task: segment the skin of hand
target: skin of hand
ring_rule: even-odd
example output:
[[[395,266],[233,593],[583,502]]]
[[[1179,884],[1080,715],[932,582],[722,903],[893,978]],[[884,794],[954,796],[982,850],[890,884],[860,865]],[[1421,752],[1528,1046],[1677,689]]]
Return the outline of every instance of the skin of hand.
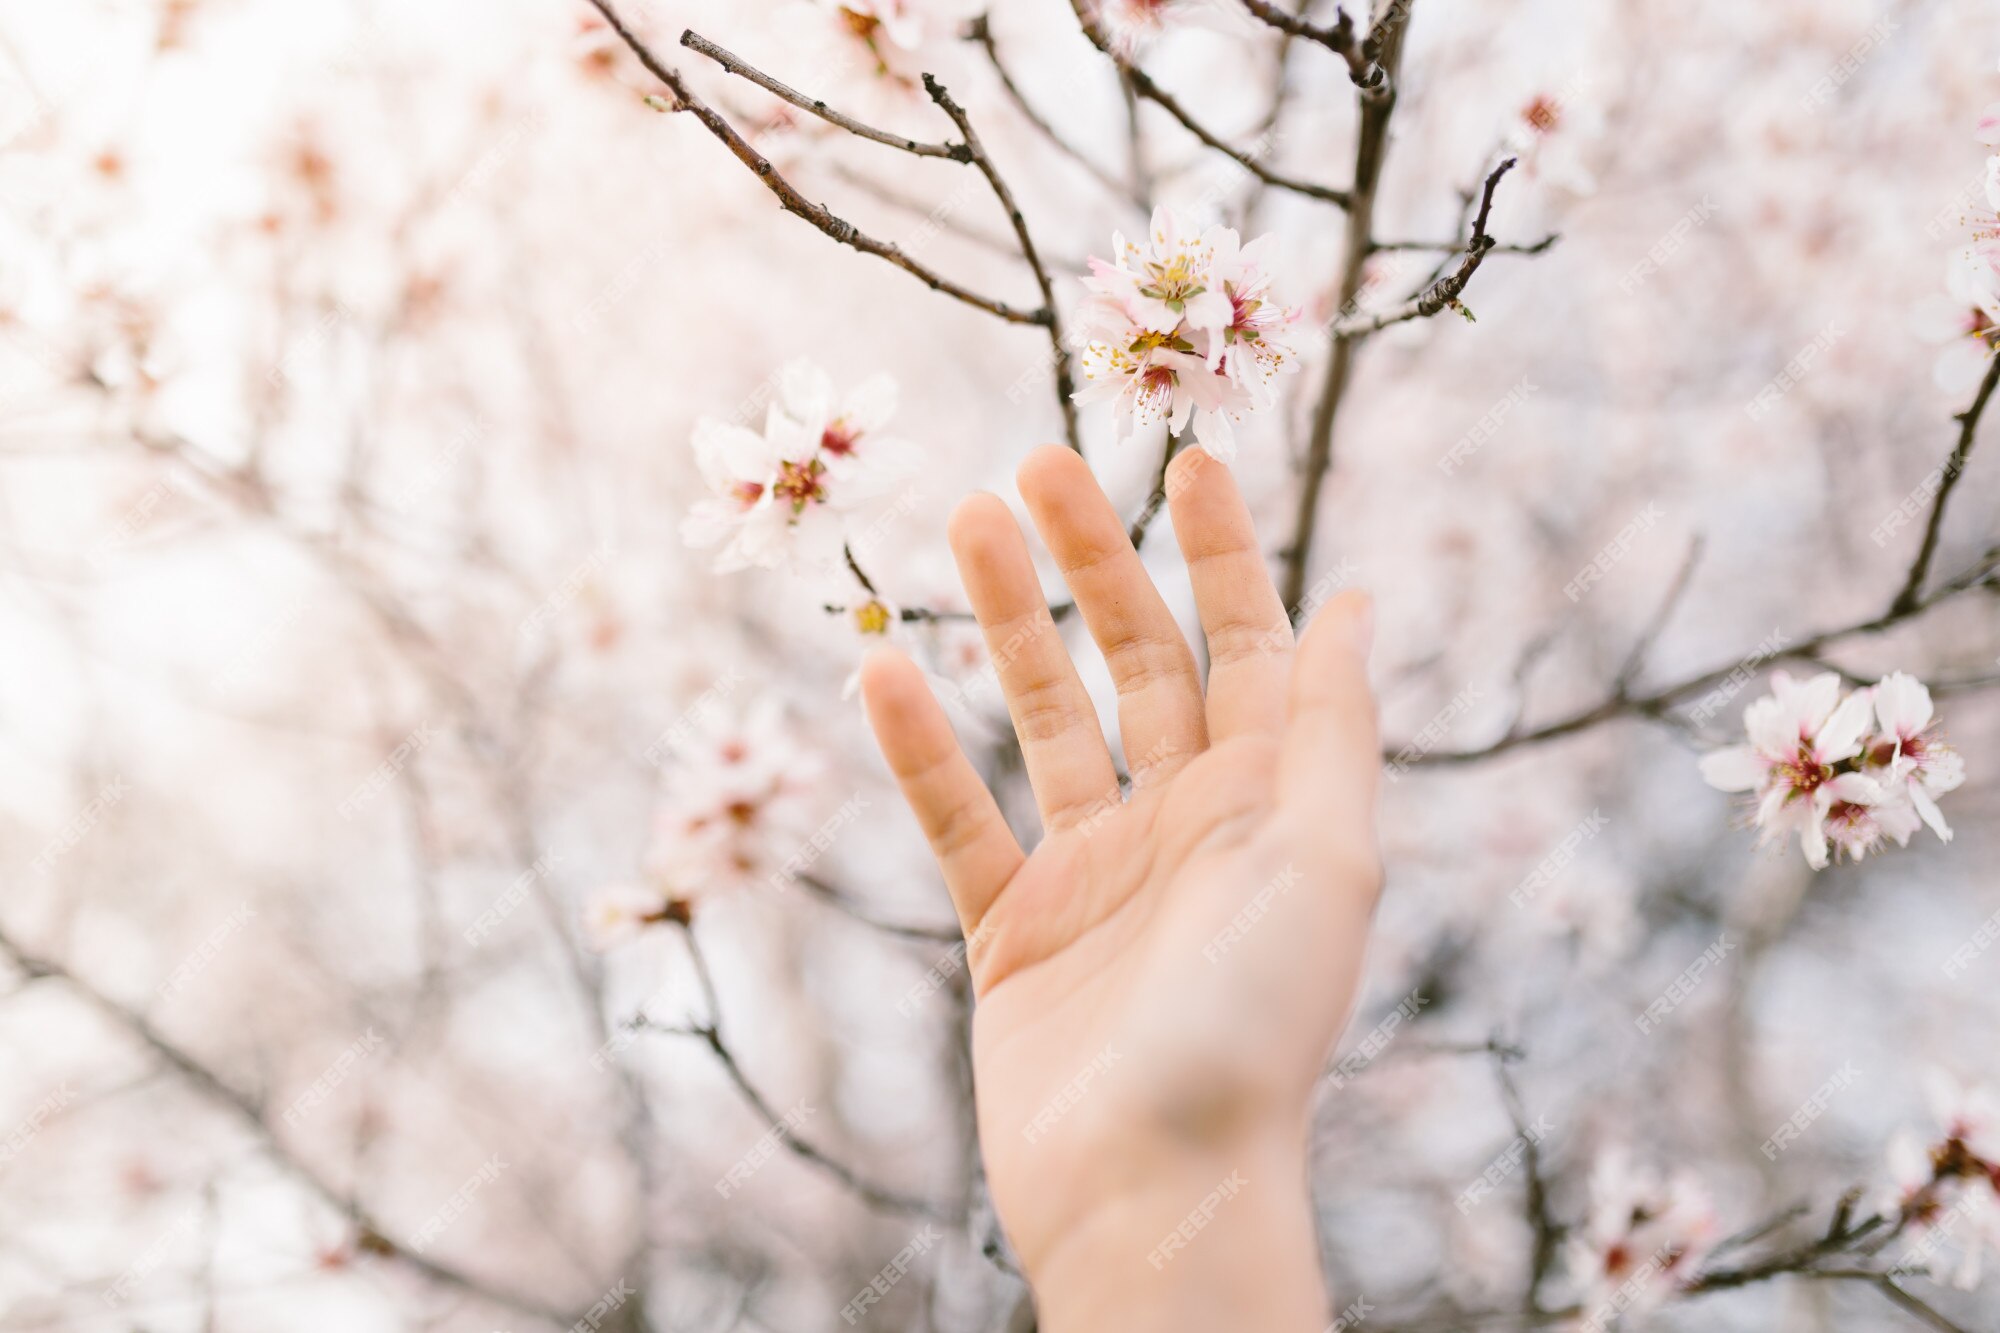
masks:
[[[1357,591],[1332,598],[1297,643],[1228,467],[1198,449],[1179,454],[1166,478],[1175,534],[1188,567],[1211,665],[1205,696],[1193,653],[1088,467],[1073,451],[1049,445],[1020,466],[1019,490],[1111,671],[1132,791],[1125,797],[1091,702],[1048,612],[1025,539],[1004,502],[989,493],[966,498],[950,520],[950,544],[1009,707],[1046,833],[1025,855],[914,663],[891,648],[872,653],[861,674],[865,703],[880,746],[933,849],[969,943],[977,1117],[992,1197],[1049,1330],[1322,1330],[1328,1320],[1305,1170],[1311,1094],[1353,1005],[1381,875],[1374,825],[1380,746],[1367,669],[1373,606]]]

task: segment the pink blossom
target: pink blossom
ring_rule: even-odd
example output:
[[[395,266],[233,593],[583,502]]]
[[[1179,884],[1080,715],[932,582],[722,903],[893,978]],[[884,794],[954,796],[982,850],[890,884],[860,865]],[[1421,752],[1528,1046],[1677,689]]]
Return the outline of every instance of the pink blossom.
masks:
[[[1704,1188],[1686,1172],[1667,1177],[1634,1164],[1627,1150],[1614,1148],[1600,1156],[1591,1173],[1588,1213],[1582,1228],[1568,1243],[1568,1269],[1581,1290],[1586,1310],[1613,1304],[1627,1313],[1653,1307],[1692,1277],[1716,1241],[1717,1217]]]
[[[1842,697],[1840,677],[1826,672],[1799,684],[1784,670],[1772,673],[1773,694],[1750,705],[1743,715],[1750,743],[1713,752],[1700,762],[1704,779],[1721,790],[1756,794],[1755,822],[1769,838],[1796,832],[1809,865],[1818,870],[1828,864],[1827,816],[1837,806],[1842,807],[1841,828],[1853,848],[1855,815],[1847,807],[1868,807],[1882,800],[1882,791],[1869,776],[1839,767],[1860,754],[1870,715],[1870,698],[1861,692]]]

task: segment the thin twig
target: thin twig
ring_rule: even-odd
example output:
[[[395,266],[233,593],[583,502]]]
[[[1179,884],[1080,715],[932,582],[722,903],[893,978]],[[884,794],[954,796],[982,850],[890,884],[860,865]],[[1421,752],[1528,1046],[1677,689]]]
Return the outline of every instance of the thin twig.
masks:
[[[982,13],[971,22],[966,37],[981,47],[1005,92],[1023,117],[1054,147],[1080,166],[1107,190],[1145,210],[1145,202],[1129,183],[1122,183],[1073,145],[1035,108],[1015,81],[1002,59],[992,32],[989,14]]]
[[[1074,386],[1061,320],[1049,275],[1016,200],[972,126],[968,115],[932,75],[925,73],[922,80],[926,91],[957,127],[970,154],[971,162],[984,176],[1007,217],[1019,243],[1021,255],[1033,273],[1047,318],[1043,323],[1051,342],[1053,375],[1068,444],[1077,454],[1083,452],[1074,398]]]
[[[1946,505],[1963,473],[1975,442],[1979,422],[2000,383],[2000,354],[1992,359],[1972,405],[1956,417],[1961,429],[1954,449],[1943,469],[1938,491],[1934,499],[1919,552],[1900,590],[1891,605],[1891,610],[1905,610],[1916,603],[1938,546]]]
[[[1348,220],[1337,288],[1339,310],[1352,312],[1357,306],[1372,245],[1376,196],[1388,144],[1387,129],[1396,104],[1394,80],[1400,62],[1402,39],[1414,0],[1402,0],[1389,6],[1378,28],[1369,35],[1370,46],[1387,73],[1383,96],[1362,99],[1354,156],[1353,185],[1347,206]],[[1331,464],[1334,423],[1351,376],[1355,339],[1336,332],[1311,424],[1303,470],[1302,487],[1289,546],[1284,553],[1285,569],[1279,596],[1286,606],[1297,606],[1304,592],[1323,480]]]
[[[642,1013],[628,1023],[634,1030],[700,1039],[708,1046],[741,1096],[766,1124],[767,1130],[797,1156],[826,1172],[863,1201],[881,1210],[951,1222],[959,1220],[948,1211],[922,1198],[906,1195],[873,1184],[850,1167],[802,1137],[785,1115],[781,1115],[748,1077],[721,1032],[720,998],[709,964],[691,926],[682,923],[681,930],[708,1016],[707,1022],[690,1025],[658,1025]]]
[[[956,945],[963,940],[963,931],[957,926],[924,926],[884,921],[859,904],[846,892],[829,882],[811,874],[798,874],[796,881],[810,893],[850,918],[874,930],[900,938]]]
[[[1163,89],[1139,68],[1128,63],[1119,53],[1088,6],[1088,0],[1071,0],[1071,5],[1086,36],[1104,54],[1116,63],[1133,93],[1156,104],[1205,145],[1231,159],[1249,173],[1267,184],[1345,208],[1349,207],[1353,192],[1319,185],[1282,175],[1263,165],[1256,154],[1239,150],[1206,128],[1187,111],[1174,96]]]
[[[837,242],[889,262],[936,290],[1011,323],[1044,326],[1054,318],[1052,310],[1024,310],[981,295],[950,280],[908,256],[897,246],[874,238],[801,194],[717,112],[694,95],[676,72],[665,64],[624,23],[609,0],[589,0],[645,67],[674,94],[669,110],[690,112],[777,196],[784,210],[800,217]]]
[[[1368,315],[1353,315],[1329,324],[1324,332],[1333,340],[1356,339],[1400,323],[1433,316],[1449,308],[1459,308],[1460,297],[1473,276],[1495,248],[1492,237],[1484,231],[1495,190],[1500,180],[1517,162],[1511,157],[1502,161],[1486,179],[1473,235],[1463,252],[1464,257],[1456,269],[1438,278],[1413,298],[1387,310]]]
[[[0,952],[29,977],[58,980],[138,1040],[209,1101],[231,1113],[246,1126],[272,1159],[353,1226],[367,1250],[396,1260],[434,1280],[479,1299],[562,1323],[571,1317],[530,1297],[499,1289],[448,1264],[435,1260],[395,1240],[359,1200],[340,1191],[313,1167],[287,1149],[266,1119],[261,1100],[229,1083],[154,1026],[150,1020],[113,999],[54,959],[34,953],[0,930]]]
[[[783,100],[860,138],[895,148],[922,157],[941,158],[969,164],[973,159],[967,144],[937,144],[919,141],[872,127],[830,107],[822,100],[805,95],[749,64],[725,49],[689,29],[681,34],[680,45],[710,58],[728,72],[751,82]]]
[[[1613,691],[1620,696],[1626,695],[1642,669],[1653,646],[1669,622],[1688,589],[1705,547],[1704,539],[1698,535],[1693,538],[1667,593],[1633,645],[1614,681]]]
[[[1357,37],[1352,19],[1343,9],[1336,9],[1336,21],[1330,25],[1319,25],[1285,11],[1265,0],[1242,0],[1246,8],[1261,21],[1290,35],[1308,40],[1324,47],[1338,56],[1347,64],[1352,83],[1372,96],[1388,93],[1389,72],[1369,58]]]
[[[1489,745],[1465,750],[1418,752],[1412,747],[1389,747],[1385,752],[1405,764],[1460,764],[1485,760],[1506,752],[1572,735],[1619,717],[1662,718],[1668,709],[1688,696],[1711,687],[1740,670],[1750,654],[1645,694],[1621,697],[1615,691],[1596,704],[1536,728],[1510,732]],[[1878,633],[1913,618],[1948,599],[1991,582],[2000,566],[2000,551],[1995,551],[1905,609],[1885,612],[1851,624],[1820,631],[1772,656],[1771,660],[1799,660],[1844,640]]]

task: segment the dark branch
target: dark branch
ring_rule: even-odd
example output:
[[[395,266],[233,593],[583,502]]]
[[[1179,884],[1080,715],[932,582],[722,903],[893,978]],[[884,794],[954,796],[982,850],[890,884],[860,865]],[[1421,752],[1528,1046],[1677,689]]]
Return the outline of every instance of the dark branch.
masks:
[[[718,113],[694,95],[676,72],[664,64],[623,22],[609,0],[590,0],[625,44],[634,52],[646,69],[667,86],[674,98],[669,110],[690,112],[776,195],[784,209],[805,220],[837,242],[895,265],[936,290],[1012,323],[1045,326],[1054,318],[1050,310],[1022,310],[978,294],[940,275],[905,254],[898,246],[875,239],[802,195]]]
[[[963,137],[971,161],[987,181],[1016,235],[1022,256],[1034,274],[1046,318],[1043,322],[1051,343],[1054,380],[1068,444],[1077,453],[1083,452],[1073,395],[1074,387],[1062,325],[1054,295],[1052,282],[1016,200],[971,125],[970,118],[931,74],[923,75],[924,88],[955,125]]]
[[[683,32],[679,44],[710,58],[728,72],[751,82],[783,100],[858,137],[923,157],[942,158],[962,163],[971,163],[972,155],[967,144],[935,144],[918,141],[869,126],[828,106],[824,101],[802,94],[689,29]]]
[[[1946,505],[1963,473],[1974,445],[1980,420],[2000,383],[2000,355],[1994,355],[1971,407],[1956,417],[1961,429],[1955,447],[1943,469],[1939,489],[1932,506],[1918,554],[1891,606],[1891,610],[1906,610],[1916,604],[1939,542]]]
[[[1229,158],[1263,183],[1346,208],[1350,206],[1351,192],[1318,185],[1284,176],[1263,165],[1256,155],[1238,149],[1207,129],[1170,94],[1163,89],[1141,70],[1125,61],[1119,54],[1088,7],[1088,0],[1071,0],[1071,5],[1086,36],[1104,54],[1116,63],[1133,92],[1159,106],[1203,144]]]

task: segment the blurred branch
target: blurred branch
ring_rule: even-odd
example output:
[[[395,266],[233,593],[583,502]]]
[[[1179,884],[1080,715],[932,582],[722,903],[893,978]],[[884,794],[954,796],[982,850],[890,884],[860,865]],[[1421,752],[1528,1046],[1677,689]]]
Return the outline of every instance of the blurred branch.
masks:
[[[751,82],[790,104],[803,110],[860,138],[899,149],[920,157],[942,158],[961,163],[971,163],[973,155],[969,145],[962,143],[931,144],[874,128],[830,107],[822,100],[806,96],[689,29],[682,33],[679,44],[711,59],[728,72]]]
[[[436,1281],[494,1304],[564,1324],[571,1316],[532,1298],[500,1289],[457,1268],[410,1249],[394,1239],[359,1200],[339,1190],[280,1140],[266,1118],[262,1100],[228,1082],[160,1031],[146,1017],[127,1008],[55,960],[33,953],[0,929],[0,954],[31,978],[58,980],[146,1047],[212,1103],[228,1111],[245,1126],[275,1162],[356,1228],[362,1249],[394,1259]]]
[[[1036,110],[1013,79],[1000,54],[991,29],[990,16],[984,12],[972,20],[966,38],[979,45],[985,54],[1003,89],[1023,117],[1055,148],[1080,166],[1109,192],[1143,209],[1146,201],[1126,183],[1121,183],[1073,145],[1044,117]]]
[[[1504,1107],[1523,1149],[1522,1169],[1526,1178],[1524,1210],[1534,1238],[1530,1260],[1530,1273],[1524,1304],[1530,1312],[1541,1309],[1541,1289],[1553,1268],[1564,1229],[1553,1215],[1541,1160],[1540,1139],[1535,1135],[1508,1060],[1496,1053],[1491,1063]]]
[[[1486,179],[1472,238],[1464,249],[1464,258],[1456,270],[1436,280],[1417,296],[1391,309],[1365,316],[1357,315],[1330,323],[1326,334],[1334,340],[1351,340],[1403,322],[1433,316],[1448,308],[1458,308],[1460,296],[1486,258],[1494,249],[1493,239],[1485,230],[1495,190],[1500,180],[1517,162],[1511,157],[1502,161]]]
[[[972,127],[969,117],[934,77],[927,73],[922,78],[926,91],[957,127],[970,153],[972,164],[981,172],[1009,220],[1019,243],[1021,255],[1033,272],[1047,318],[1044,323],[1051,343],[1054,382],[1069,446],[1080,455],[1082,448],[1074,399],[1074,388],[1061,320],[1048,273],[1012,193]]]
[[[1318,185],[1284,176],[1264,166],[1256,154],[1237,149],[1206,128],[1171,95],[1161,88],[1143,71],[1120,56],[1089,7],[1089,0],[1070,0],[1071,6],[1085,34],[1094,45],[1117,65],[1133,93],[1159,106],[1203,144],[1229,158],[1264,183],[1345,208],[1350,208],[1353,192]]]
[[[827,881],[809,873],[797,875],[797,882],[810,893],[859,923],[886,934],[906,939],[957,945],[964,937],[963,932],[958,926],[923,926],[884,921],[856,902],[847,892]]]
[[[1704,539],[1698,535],[1691,540],[1687,552],[1665,596],[1633,645],[1615,679],[1613,689],[1620,696],[1628,694],[1653,647],[1686,594],[1705,547]]]
[[[1662,721],[1668,708],[1687,696],[1709,688],[1741,669],[1754,655],[1746,654],[1725,665],[1705,671],[1645,694],[1621,694],[1615,691],[1598,703],[1527,731],[1513,729],[1488,746],[1456,751],[1414,752],[1405,747],[1388,746],[1385,751],[1407,764],[1453,764],[1479,761],[1516,749],[1575,734],[1618,717],[1638,717]],[[1935,606],[1969,590],[1994,584],[1995,569],[2000,569],[2000,547],[1906,609],[1886,612],[1849,625],[1818,632],[1772,656],[1772,660],[1811,660],[1818,651],[1845,640],[1879,633],[1916,617]]]
[[[660,1025],[641,1012],[626,1024],[636,1031],[699,1039],[710,1049],[741,1096],[765,1123],[766,1129],[798,1157],[821,1169],[870,1206],[889,1212],[926,1217],[953,1224],[962,1220],[938,1205],[873,1184],[843,1162],[805,1140],[749,1078],[722,1033],[720,999],[708,962],[691,926],[681,922],[681,935],[687,947],[708,1017],[706,1022],[688,1025]]]
[[[674,96],[668,110],[690,112],[776,195],[785,211],[800,217],[837,242],[895,265],[936,290],[1012,323],[1042,326],[1054,317],[1049,310],[1022,310],[979,294],[944,277],[908,256],[898,246],[876,239],[802,195],[716,111],[693,95],[676,71],[665,65],[624,23],[609,0],[590,0],[623,42]]]
[[[1373,95],[1386,95],[1389,90],[1389,71],[1374,61],[1357,38],[1353,21],[1343,8],[1336,8],[1336,19],[1332,25],[1319,25],[1285,11],[1265,0],[1243,0],[1245,7],[1262,22],[1292,36],[1302,38],[1326,48],[1347,64],[1352,82],[1359,88]]]
[[[1907,611],[1917,604],[1939,542],[1944,515],[1949,498],[1962,476],[1975,442],[1979,423],[2000,382],[2000,354],[1989,357],[1989,366],[1972,404],[1955,418],[1960,427],[1957,443],[1943,468],[1939,488],[1932,505],[1919,551],[1900,590],[1891,604],[1891,612]]]
[[[1348,220],[1336,291],[1338,312],[1354,312],[1364,283],[1366,262],[1371,251],[1377,190],[1388,146],[1387,131],[1396,103],[1394,84],[1412,0],[1398,0],[1386,10],[1377,31],[1369,33],[1370,46],[1386,73],[1382,95],[1362,98],[1354,155],[1353,184],[1348,205]],[[1334,340],[1310,427],[1300,495],[1290,542],[1284,554],[1284,577],[1279,590],[1283,605],[1298,607],[1306,587],[1306,564],[1310,558],[1322,483],[1330,464],[1334,422],[1350,378],[1355,347],[1354,337],[1331,331]]]

